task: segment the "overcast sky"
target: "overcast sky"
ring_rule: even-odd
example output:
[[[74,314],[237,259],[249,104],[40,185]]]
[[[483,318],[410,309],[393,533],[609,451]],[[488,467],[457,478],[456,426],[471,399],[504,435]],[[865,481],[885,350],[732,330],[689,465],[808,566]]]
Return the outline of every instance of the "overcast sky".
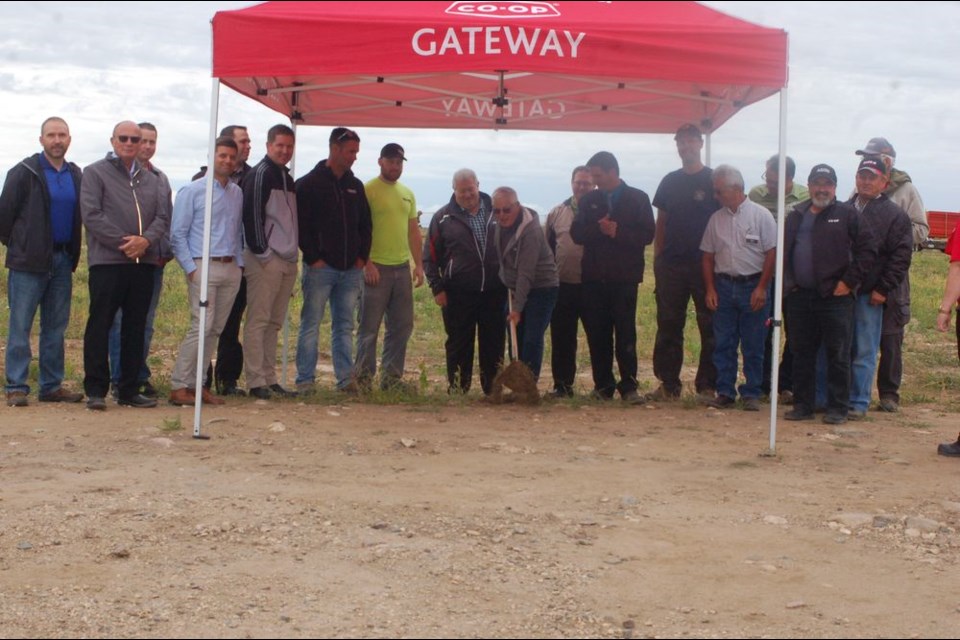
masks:
[[[218,11],[251,6],[251,2],[127,3],[72,2],[5,2],[0,7],[0,175],[24,157],[38,151],[39,125],[45,117],[56,114],[68,120],[74,141],[67,157],[84,167],[108,152],[111,128],[119,119],[150,120],[160,129],[155,164],[166,171],[176,187],[184,184],[204,161],[211,92],[210,18]],[[960,2],[865,3],[839,2],[705,2],[710,7],[758,24],[786,29],[791,39],[787,142],[802,179],[819,161],[833,164],[840,176],[839,194],[850,192],[858,158],[852,153],[873,136],[886,136],[897,149],[897,167],[910,173],[928,209],[960,210],[957,188],[960,94]],[[516,188],[523,202],[544,212],[569,194],[569,171],[601,148],[614,152],[620,160],[622,178],[653,195],[662,176],[680,166],[672,136],[475,131],[415,130],[359,129],[363,141],[354,172],[363,180],[376,176],[378,151],[385,142],[396,141],[404,145],[409,159],[403,180],[415,190],[421,209],[429,214],[449,199],[452,172],[465,165],[477,170],[484,191],[506,183]],[[741,169],[749,186],[760,182],[765,159],[777,151],[778,97],[745,108],[714,133],[712,164],[729,163]],[[225,88],[221,93],[220,124],[247,123],[254,143],[251,161],[263,157],[266,129],[285,118]],[[297,174],[305,172],[326,155],[327,127],[298,129]]]

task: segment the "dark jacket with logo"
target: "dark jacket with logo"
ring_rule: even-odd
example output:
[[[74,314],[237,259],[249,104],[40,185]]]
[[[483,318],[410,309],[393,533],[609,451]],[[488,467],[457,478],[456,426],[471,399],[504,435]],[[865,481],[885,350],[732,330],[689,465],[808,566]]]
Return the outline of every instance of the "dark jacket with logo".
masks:
[[[357,259],[368,260],[372,241],[372,217],[363,184],[349,169],[338,179],[323,160],[311,171],[296,182],[299,235],[299,243],[305,265],[309,265],[321,259],[330,266],[339,270],[346,270],[354,267]]]
[[[505,288],[499,277],[499,262],[494,238],[496,223],[492,215],[488,219],[485,249],[482,251],[473,234],[467,216],[452,195],[450,202],[435,213],[430,223],[423,251],[424,270],[434,296],[449,289],[464,292],[478,292]],[[485,211],[491,211],[492,207],[490,196],[480,192],[481,203]]]
[[[596,282],[639,283],[643,281],[645,247],[653,241],[656,229],[650,200],[645,192],[628,186],[622,181],[619,197],[610,209],[606,192],[595,190],[584,195],[579,202],[578,212],[569,231],[573,240],[584,247],[582,263],[582,283]],[[598,221],[607,215],[618,223],[616,237],[611,238],[601,232]]]
[[[26,158],[8,172],[0,198],[0,242],[7,246],[6,267],[10,269],[35,273],[48,273],[52,267],[53,253],[53,232],[50,217],[50,197],[45,175],[38,154]],[[81,248],[81,215],[80,210],[81,170],[76,164],[68,162],[69,171],[75,185],[76,201],[73,218],[73,232],[70,245],[72,267],[75,272],[79,261]]]
[[[835,201],[815,216],[813,230],[813,268],[817,283],[817,292],[822,297],[830,297],[841,279],[853,292],[857,292],[876,259],[876,241],[869,227],[861,223],[860,215],[852,205]],[[797,289],[793,268],[793,253],[802,217],[812,206],[812,200],[807,200],[798,204],[788,215],[785,225],[784,264],[784,293]]]

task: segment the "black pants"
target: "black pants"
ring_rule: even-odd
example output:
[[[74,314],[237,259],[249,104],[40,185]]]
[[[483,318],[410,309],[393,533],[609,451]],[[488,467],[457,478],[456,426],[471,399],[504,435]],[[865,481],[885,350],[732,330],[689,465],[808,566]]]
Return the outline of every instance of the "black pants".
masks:
[[[109,390],[110,374],[108,358],[109,344],[109,333],[118,309],[123,311],[120,334],[120,376],[118,394],[120,399],[128,399],[139,393],[138,375],[143,365],[144,353],[144,337],[147,314],[153,294],[155,266],[147,264],[121,264],[117,265],[98,265],[90,267],[88,283],[90,298],[89,314],[84,336],[84,391],[87,396],[105,398]]]
[[[246,278],[241,278],[240,287],[225,325],[219,339],[216,355],[216,366],[214,375],[217,391],[220,392],[226,388],[236,386],[243,369],[243,347],[239,340],[242,318],[247,304],[246,289]],[[211,374],[214,367],[210,366],[207,371],[205,382],[205,387],[209,389],[211,385]]]
[[[469,292],[447,291],[447,304],[441,311],[447,336],[445,347],[449,388],[466,393],[471,388],[475,338],[478,344],[480,380],[483,393],[488,395],[491,391],[493,380],[503,360],[506,332],[506,315],[507,293],[506,288],[499,288],[482,292]]]
[[[876,380],[880,400],[891,399],[899,403],[900,399],[899,390],[902,380],[903,369],[902,360],[902,346],[904,338],[904,331],[901,326],[899,333],[882,333],[880,341]]]
[[[706,306],[701,264],[697,261],[686,264],[666,264],[658,260],[655,264],[655,295],[657,310],[657,330],[653,356],[654,375],[660,380],[665,390],[673,394],[680,392],[682,386],[680,375],[684,357],[684,331],[690,297],[694,302],[701,346],[695,385],[698,392],[715,390],[717,373],[713,360],[715,340],[712,321],[712,313]]]
[[[636,311],[638,283],[589,282],[583,284],[583,298],[584,306],[583,321],[589,348],[595,391],[611,398],[616,389],[622,394],[637,390]],[[617,383],[612,371],[615,354],[621,380]]]
[[[551,337],[551,365],[555,390],[572,395],[576,372],[576,359],[578,344],[578,327],[584,315],[583,284],[560,283],[558,298],[552,315],[550,327]]]
[[[790,293],[787,302],[791,324],[791,344],[794,362],[793,379],[793,390],[796,407],[812,413],[815,408],[815,387],[817,354],[821,344],[825,347],[827,367],[827,412],[847,416],[850,388],[851,345],[853,332],[855,298],[851,295],[821,297],[816,291],[801,289]]]

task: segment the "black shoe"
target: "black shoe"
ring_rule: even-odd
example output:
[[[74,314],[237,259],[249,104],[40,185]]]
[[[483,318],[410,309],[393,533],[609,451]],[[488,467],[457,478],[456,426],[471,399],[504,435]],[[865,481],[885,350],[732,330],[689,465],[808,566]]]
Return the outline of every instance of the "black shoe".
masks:
[[[716,398],[707,403],[707,406],[718,409],[728,408],[735,404],[735,399],[728,396],[722,395],[717,395]]]
[[[86,404],[86,408],[90,410],[105,411],[107,407],[106,408],[106,403],[103,397],[88,396]]]
[[[157,389],[148,381],[144,381],[140,387],[140,394],[148,398],[155,399],[159,396]]]
[[[960,436],[958,436],[958,440],[952,443],[938,444],[937,454],[950,457],[960,457]]]
[[[273,396],[269,388],[265,386],[249,388],[249,396],[255,398],[263,400],[268,400]]]
[[[157,406],[157,400],[147,397],[142,394],[137,394],[128,398],[121,398],[116,402],[121,406],[128,406],[136,408],[152,408]]]
[[[795,405],[793,409],[784,414],[784,419],[792,421],[813,420],[814,418],[814,413]]]
[[[847,416],[843,414],[839,413],[831,412],[827,412],[824,416],[822,420],[823,424],[829,424],[834,425],[845,424],[847,421]]]
[[[572,389],[556,388],[544,394],[544,398],[549,399],[563,399],[570,398],[574,397],[574,393]]]
[[[110,394],[112,398],[115,402],[119,400],[119,388],[117,384],[111,384],[110,390]]]
[[[230,383],[222,383],[217,394],[224,396],[233,396],[244,397],[248,394],[244,390],[239,388],[236,384],[236,382]]]
[[[285,389],[280,385],[275,383],[268,387],[271,393],[278,396],[290,398],[291,397],[295,397],[299,394],[295,391],[292,391]]]

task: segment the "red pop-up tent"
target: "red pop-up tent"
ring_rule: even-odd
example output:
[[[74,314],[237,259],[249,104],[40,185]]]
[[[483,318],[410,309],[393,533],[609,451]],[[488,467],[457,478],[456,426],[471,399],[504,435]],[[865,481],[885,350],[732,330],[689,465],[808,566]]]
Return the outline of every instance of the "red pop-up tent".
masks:
[[[220,82],[288,117],[293,124],[401,127],[672,133],[683,123],[694,122],[709,134],[744,106],[781,92],[780,175],[784,175],[785,88],[787,83],[787,36],[784,31],[756,26],[692,2],[575,2],[454,0],[439,2],[268,2],[245,9],[217,13],[213,20],[213,88],[209,153],[212,158]],[[205,267],[200,300],[206,300]],[[199,402],[194,433],[199,435]],[[213,185],[208,188],[208,216]],[[773,339],[780,339],[778,321]],[[783,280],[778,260],[778,283]]]
[[[770,96],[786,85],[786,33],[741,21],[692,2],[451,2],[269,2],[243,10],[217,13],[213,21],[213,74],[223,83],[304,125],[349,122],[351,126],[526,129],[575,131],[674,132],[680,124],[693,121],[709,132],[745,105]]]

